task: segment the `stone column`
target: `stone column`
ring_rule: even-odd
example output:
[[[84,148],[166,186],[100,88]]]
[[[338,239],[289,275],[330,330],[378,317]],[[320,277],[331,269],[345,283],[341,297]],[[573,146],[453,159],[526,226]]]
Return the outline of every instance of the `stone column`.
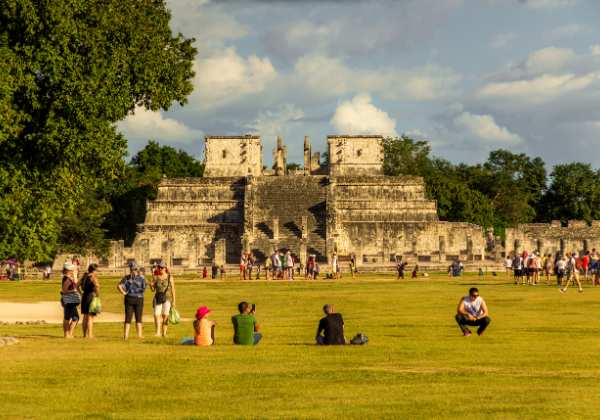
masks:
[[[446,241],[444,236],[439,236],[439,261],[440,263],[444,263],[446,259]]]
[[[214,255],[215,263],[218,265],[224,265],[226,262],[226,241],[224,238],[217,240],[214,245],[215,249]]]
[[[306,264],[307,258],[307,246],[305,240],[301,240],[300,245],[299,254],[300,262],[303,266]]]
[[[273,234],[273,240],[276,242],[280,241],[279,240],[279,219],[280,218],[276,217],[274,218],[273,219],[273,226],[272,230]]]
[[[471,236],[469,234],[467,237],[467,259],[468,261],[472,261],[474,259],[473,250],[473,241]]]
[[[304,175],[307,176],[311,175],[311,148],[310,141],[308,136],[305,136],[304,139]]]
[[[520,251],[521,245],[521,240],[519,239],[515,239],[514,244],[514,251],[515,255],[519,255],[521,250]]]

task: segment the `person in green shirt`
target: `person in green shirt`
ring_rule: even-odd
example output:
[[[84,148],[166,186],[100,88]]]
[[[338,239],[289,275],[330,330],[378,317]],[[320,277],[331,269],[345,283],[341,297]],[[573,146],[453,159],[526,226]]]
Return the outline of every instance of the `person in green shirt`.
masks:
[[[232,321],[234,329],[234,336],[233,338],[234,344],[243,345],[257,345],[263,336],[259,331],[260,326],[254,316],[256,311],[254,304],[251,308],[249,303],[244,301],[238,304],[239,314],[232,317]]]

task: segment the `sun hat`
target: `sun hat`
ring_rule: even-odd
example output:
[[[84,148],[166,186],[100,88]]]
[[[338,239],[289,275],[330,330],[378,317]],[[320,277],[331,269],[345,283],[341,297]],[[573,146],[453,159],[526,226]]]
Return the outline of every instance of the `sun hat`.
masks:
[[[208,308],[209,307],[203,306],[197,309],[195,317],[197,318],[195,319],[200,319],[212,311]]]
[[[75,265],[72,263],[67,261],[67,262],[64,263],[63,269],[67,271],[74,271],[75,269]]]
[[[166,268],[167,267],[165,262],[161,260],[158,264],[158,267],[162,268]]]

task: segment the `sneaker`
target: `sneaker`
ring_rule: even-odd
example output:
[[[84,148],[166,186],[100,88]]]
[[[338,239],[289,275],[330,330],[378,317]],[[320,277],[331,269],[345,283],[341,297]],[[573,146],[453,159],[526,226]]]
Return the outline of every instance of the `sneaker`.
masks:
[[[563,289],[561,288],[559,289],[560,293],[563,293],[563,295],[566,291]]]
[[[583,292],[583,289],[580,289],[578,290],[580,294],[581,293]]]
[[[484,332],[479,332],[478,330],[477,334],[478,336],[482,336]]]
[[[463,336],[467,337],[471,335],[472,334],[470,330],[467,330],[463,332]]]

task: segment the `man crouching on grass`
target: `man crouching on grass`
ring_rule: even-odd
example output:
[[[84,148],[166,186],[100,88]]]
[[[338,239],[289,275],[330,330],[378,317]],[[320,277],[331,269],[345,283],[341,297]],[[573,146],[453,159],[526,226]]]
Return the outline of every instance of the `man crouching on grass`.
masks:
[[[462,298],[458,304],[457,311],[455,318],[464,336],[470,336],[471,332],[467,326],[478,326],[477,334],[481,336],[491,321],[491,319],[488,315],[488,309],[484,299],[480,296],[477,288],[474,287],[469,289],[469,295]]]

